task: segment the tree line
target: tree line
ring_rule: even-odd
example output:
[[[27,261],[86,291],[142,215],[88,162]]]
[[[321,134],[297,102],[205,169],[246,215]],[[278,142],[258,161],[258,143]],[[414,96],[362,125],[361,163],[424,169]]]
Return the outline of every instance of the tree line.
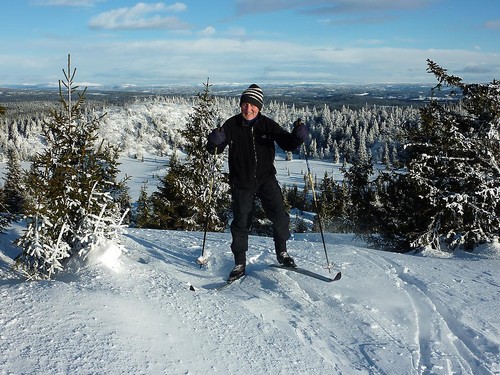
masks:
[[[358,155],[366,159],[371,158],[374,162],[387,163],[398,163],[401,146],[399,140],[403,123],[418,121],[420,108],[412,106],[392,106],[380,105],[366,106],[356,109],[350,108],[347,104],[337,109],[332,109],[326,104],[320,107],[312,106],[300,106],[300,98],[295,106],[274,100],[265,104],[265,113],[287,128],[298,118],[302,118],[311,130],[312,141],[309,146],[311,157],[324,159],[337,163],[350,160]],[[185,125],[185,120],[196,105],[197,97],[175,96],[157,96],[132,99],[117,103],[105,101],[87,100],[81,114],[89,119],[107,114],[102,119],[98,132],[99,136],[120,149],[121,154],[141,157],[141,152],[163,156],[171,154],[173,148],[182,142],[180,131]],[[40,136],[43,124],[50,116],[50,112],[57,107],[57,103],[44,101],[6,103],[7,113],[0,117],[0,125],[3,130],[0,134],[0,156],[7,157],[8,149],[12,147],[20,160],[29,161],[44,145]],[[212,105],[216,114],[213,120],[215,125],[234,114],[238,109],[238,97],[214,97]]]

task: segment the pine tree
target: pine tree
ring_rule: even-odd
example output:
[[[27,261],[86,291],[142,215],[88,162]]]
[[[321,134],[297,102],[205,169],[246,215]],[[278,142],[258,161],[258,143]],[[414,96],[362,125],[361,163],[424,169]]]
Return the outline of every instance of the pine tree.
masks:
[[[206,149],[206,140],[209,133],[216,126],[217,116],[215,109],[215,99],[210,93],[210,85],[207,80],[204,92],[197,95],[197,102],[187,120],[186,127],[180,132],[184,141],[184,150],[186,154],[186,159],[184,163],[170,164],[169,172],[163,181],[157,194],[154,194],[155,218],[163,228],[190,230],[203,230],[208,219],[208,231],[222,230],[226,227],[229,204],[229,188],[226,177],[222,173],[222,157],[210,155]]]
[[[1,188],[0,189],[0,234],[4,232],[8,227],[12,221],[12,215],[5,209],[5,205],[4,203],[5,199],[4,195],[4,191],[3,187]]]
[[[500,222],[500,86],[497,80],[487,85],[475,84],[466,84],[458,77],[448,75],[445,70],[428,59],[428,71],[434,74],[438,80],[437,90],[444,85],[450,86],[462,96],[459,106],[444,105],[435,100],[422,110],[421,115],[422,121],[421,126],[410,133],[410,144],[407,148],[410,154],[409,173],[412,180],[427,193],[426,198],[428,205],[432,206],[425,231],[417,235],[413,242],[414,246],[440,248],[441,242],[449,249],[455,249],[458,245],[470,250],[482,241],[490,242],[499,232]]]
[[[215,109],[215,98],[210,93],[210,85],[207,79],[204,92],[198,95],[198,101],[189,117],[186,127],[181,133],[185,140],[186,162],[184,166],[184,176],[186,189],[184,199],[191,203],[192,216],[183,222],[187,225],[187,229],[196,230],[203,229],[208,217],[208,230],[223,230],[226,225],[229,198],[227,181],[221,172],[222,166],[222,158],[209,155],[206,149],[207,136],[216,124],[217,116]],[[214,194],[214,186],[217,190]],[[209,208],[207,204],[211,200]]]
[[[16,152],[13,148],[9,148],[8,152],[7,171],[5,178],[3,208],[11,217],[13,220],[22,213],[25,199],[25,189],[22,180],[22,174],[20,162]]]
[[[429,248],[443,250],[460,248],[471,250],[480,243],[493,241],[499,235],[500,218],[500,85],[495,80],[489,84],[466,84],[458,77],[448,75],[445,69],[428,59],[428,71],[436,76],[438,83],[435,89],[440,89],[444,85],[451,87],[460,99],[457,103],[449,104],[434,100],[421,110],[421,120],[418,124],[409,123],[406,135],[407,173],[393,173],[379,184],[379,195],[382,199],[377,217],[380,221],[381,240],[387,245],[393,243],[400,246],[410,246],[418,249]],[[390,214],[398,220],[389,222]]]
[[[421,193],[408,177],[409,176],[398,171],[389,170],[387,171],[382,171],[373,183],[375,197],[371,204],[371,208],[374,212],[371,228],[371,233],[365,236],[367,240],[378,248],[384,250],[398,252],[406,252],[411,246],[411,234],[415,232],[418,228],[422,229],[424,226],[421,219],[429,209],[422,198]]]
[[[349,169],[343,168],[344,177],[349,193],[349,202],[351,206],[348,210],[350,220],[354,226],[354,230],[357,234],[364,235],[370,233],[374,214],[371,208],[371,204],[374,200],[370,182],[370,178],[373,173],[373,167],[370,161],[358,159],[355,159]]]
[[[179,183],[183,172],[183,166],[177,156],[177,152],[175,150],[170,159],[169,164],[168,171],[166,175],[160,179],[157,190],[151,194],[152,212],[152,217],[148,226],[153,228],[164,229],[183,229],[180,219],[185,216],[189,209],[189,205],[183,199],[182,191],[178,188],[182,185]]]
[[[288,210],[294,208],[302,211],[307,210],[311,207],[307,202],[307,188],[303,189],[300,193],[296,183],[291,187],[283,187],[283,194]]]
[[[321,202],[320,209],[320,213],[324,223],[325,230],[336,232],[350,232],[354,229],[351,224],[349,212],[346,208],[350,206],[350,198],[346,189],[346,185],[344,181],[340,184],[336,183],[334,179],[325,172],[325,176],[319,185],[319,196],[318,201]]]
[[[4,232],[7,227],[9,226],[13,219],[13,214],[12,216],[8,195],[8,188],[2,187],[0,190],[0,233]],[[0,116],[4,115],[6,111],[5,107],[0,105]],[[8,171],[10,168],[8,164]],[[7,186],[7,180],[6,183]],[[9,160],[10,162],[10,157]]]
[[[117,162],[117,150],[97,140],[97,134],[100,118],[86,119],[82,113],[86,90],[78,94],[78,100],[73,101],[73,95],[78,87],[73,85],[76,69],[71,73],[70,57],[68,54],[68,69],[63,71],[66,80],[59,82],[60,111],[52,110],[50,119],[44,123],[42,135],[46,143],[45,149],[34,157],[30,169],[23,178],[27,191],[25,209],[28,224],[25,233],[15,242],[24,250],[16,259],[16,266],[24,271],[28,278],[39,279],[51,278],[55,273],[64,269],[65,261],[70,257],[77,254],[85,254],[101,241],[108,240],[116,240],[118,226],[121,222],[120,205],[112,198],[121,194],[124,185],[115,181],[118,173]]]
[[[115,187],[110,193],[113,200],[118,206],[121,219],[121,224],[127,226],[131,224],[132,220],[132,206],[130,193],[130,189],[126,182],[129,178],[116,183]],[[114,175],[113,181],[116,181],[117,175]]]
[[[144,184],[141,188],[139,198],[137,202],[137,209],[136,214],[135,223],[138,228],[148,228],[152,223],[152,215],[151,200],[147,192],[147,186]]]

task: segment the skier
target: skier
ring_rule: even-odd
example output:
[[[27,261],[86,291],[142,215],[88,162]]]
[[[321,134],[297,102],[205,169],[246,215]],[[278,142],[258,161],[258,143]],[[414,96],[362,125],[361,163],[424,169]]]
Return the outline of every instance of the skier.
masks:
[[[301,145],[310,136],[307,128],[299,120],[294,123],[294,128],[291,133],[287,131],[274,121],[261,113],[263,102],[263,90],[257,85],[252,83],[242,94],[240,100],[240,113],[226,120],[221,127],[212,131],[208,136],[207,150],[212,154],[224,152],[225,146],[229,146],[228,156],[229,174],[232,196],[233,220],[231,224],[232,243],[231,250],[234,256],[235,265],[229,276],[229,281],[233,281],[245,275],[246,255],[248,248],[248,237],[255,196],[259,198],[261,202],[266,215],[272,223],[274,244],[278,262],[284,266],[293,268],[297,267],[293,259],[287,252],[286,243],[290,236],[289,227],[289,216],[285,209],[282,192],[275,175],[276,171],[274,166],[275,152],[275,141],[283,150],[292,151]]]

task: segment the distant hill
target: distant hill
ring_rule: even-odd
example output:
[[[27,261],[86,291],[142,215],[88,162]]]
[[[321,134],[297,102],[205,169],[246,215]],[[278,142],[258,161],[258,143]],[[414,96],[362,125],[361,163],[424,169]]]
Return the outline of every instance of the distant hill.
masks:
[[[425,85],[419,84],[403,84],[337,85],[312,84],[268,85],[263,85],[266,102],[276,101],[288,104],[321,106],[325,104],[334,109],[346,106],[357,108],[368,105],[417,106],[427,102],[432,95],[432,84]],[[203,86],[185,85],[180,85],[149,87],[142,87],[126,85],[111,87],[87,87],[87,98],[91,100],[104,100],[111,103],[121,103],[139,98],[160,95],[194,96],[203,90]],[[0,103],[31,101],[58,101],[57,88],[40,85],[32,86],[12,86],[0,88]],[[241,93],[248,85],[236,84],[212,84],[211,89],[212,95],[224,97],[239,97]],[[446,89],[434,93],[434,97],[442,99],[451,99],[450,91]]]

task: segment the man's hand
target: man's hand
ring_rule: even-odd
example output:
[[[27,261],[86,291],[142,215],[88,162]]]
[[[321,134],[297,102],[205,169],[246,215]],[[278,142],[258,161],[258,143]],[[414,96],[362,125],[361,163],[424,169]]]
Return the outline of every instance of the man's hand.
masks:
[[[309,132],[306,126],[303,124],[301,119],[300,118],[294,122],[294,128],[292,132],[292,133],[296,138],[302,142],[308,141],[309,137]]]
[[[220,129],[214,129],[208,136],[208,142],[213,145],[217,146],[223,143],[225,140],[226,139],[225,134],[223,130],[219,128]]]

